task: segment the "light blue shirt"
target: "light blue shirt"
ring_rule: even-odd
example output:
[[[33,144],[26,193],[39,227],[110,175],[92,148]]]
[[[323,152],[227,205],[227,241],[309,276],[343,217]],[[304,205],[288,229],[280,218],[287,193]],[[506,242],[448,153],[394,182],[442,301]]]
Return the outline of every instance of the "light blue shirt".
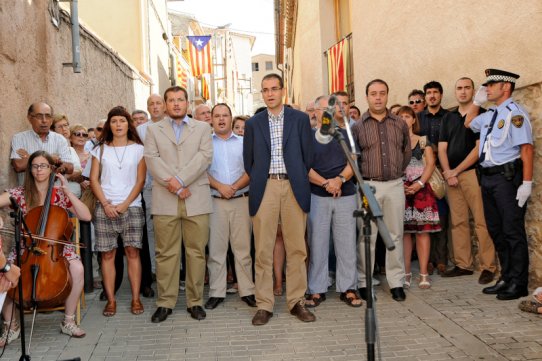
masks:
[[[136,127],[136,130],[139,136],[143,143],[145,142],[146,132],[149,125],[152,124],[152,121],[148,121]],[[145,184],[144,183],[144,188],[149,189],[153,188],[152,187],[152,181],[153,179],[151,174],[149,168],[147,168]]]
[[[477,116],[470,124],[471,129],[475,132],[480,133],[480,142],[479,157],[484,151],[486,154],[481,166],[485,168],[500,165],[510,162],[520,157],[520,145],[533,143],[531,124],[527,112],[510,98],[496,107],[491,107],[488,111]],[[497,110],[497,116],[491,132],[486,139],[486,135],[489,129],[490,123],[495,113]]]
[[[243,160],[243,137],[235,135],[233,131],[227,139],[221,138],[215,134],[212,135],[213,149],[213,156],[211,165],[208,172],[214,179],[221,183],[230,185],[236,182],[245,172]],[[246,186],[235,193],[234,196],[247,192],[250,187]],[[216,190],[211,188],[212,195],[220,196],[220,193]]]
[[[176,139],[177,143],[179,143],[182,133],[184,126],[184,124],[189,124],[190,118],[187,116],[185,116],[180,123],[178,123],[174,120],[170,118],[168,118],[172,126]]]

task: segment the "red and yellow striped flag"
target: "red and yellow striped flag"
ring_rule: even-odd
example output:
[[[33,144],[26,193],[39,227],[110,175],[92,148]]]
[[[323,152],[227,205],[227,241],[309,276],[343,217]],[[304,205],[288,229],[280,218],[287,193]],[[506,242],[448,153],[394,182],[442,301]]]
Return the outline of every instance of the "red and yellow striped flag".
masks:
[[[210,96],[208,82],[205,75],[202,75],[201,78],[201,95],[206,101],[209,100]]]
[[[178,85],[186,89],[187,87],[187,79],[188,75],[187,70],[182,67],[180,59],[180,55],[176,55],[176,65],[177,85]]]
[[[190,63],[193,77],[197,77],[205,73],[211,73],[212,69],[211,56],[211,49],[210,42],[211,36],[187,36],[188,40],[188,47],[190,58]]]
[[[328,74],[329,93],[340,91],[346,91],[347,81],[347,68],[349,45],[346,37],[327,50]]]

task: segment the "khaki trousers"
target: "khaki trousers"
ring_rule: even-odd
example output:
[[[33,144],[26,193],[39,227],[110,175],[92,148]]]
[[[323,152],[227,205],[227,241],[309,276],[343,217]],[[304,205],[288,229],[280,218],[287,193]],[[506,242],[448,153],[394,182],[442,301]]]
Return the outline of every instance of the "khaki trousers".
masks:
[[[386,256],[385,260],[387,281],[390,288],[403,287],[405,273],[404,266],[403,243],[405,201],[404,184],[401,178],[393,180],[380,182],[378,181],[365,181],[371,186],[375,187],[375,197],[381,208],[383,213],[383,220],[388,229],[395,248],[393,251],[386,250]],[[361,240],[358,244],[358,287],[366,287],[366,267],[364,238],[362,235]],[[378,231],[376,223],[371,222],[371,242],[370,246],[371,256],[371,265],[370,269],[374,270],[376,240]],[[363,232],[363,223],[362,219],[359,229]]]
[[[181,254],[181,245],[184,240],[186,255],[186,299],[188,308],[202,304],[206,262],[205,261],[205,248],[209,238],[209,214],[187,217],[185,201],[179,199],[177,216],[153,215],[156,249],[156,277],[158,296],[156,303],[158,307],[175,308],[179,291],[180,264]]]
[[[218,297],[223,298],[226,296],[227,280],[227,271],[226,262],[229,243],[235,258],[235,268],[239,290],[240,297],[254,295],[255,289],[252,274],[251,241],[251,220],[249,215],[248,202],[248,197],[239,197],[241,198],[226,199],[213,198],[213,213],[210,214],[210,225],[209,256],[207,264],[209,272],[209,297]]]
[[[469,219],[469,209],[473,215],[475,226],[475,230],[479,243],[478,249],[480,265],[481,270],[496,271],[495,248],[486,226],[481,190],[480,186],[478,182],[475,169],[461,173],[458,177],[459,184],[455,187],[447,187],[447,193],[451,216],[451,224],[452,244],[456,266],[469,270],[473,270],[473,263],[472,246]]]
[[[299,206],[295,198],[289,180],[268,179],[263,198],[257,213],[253,218],[253,225],[255,240],[255,263],[256,283],[255,281],[257,307],[272,313],[274,305],[273,282],[273,251],[276,238],[278,223],[280,218],[286,254],[286,296],[288,309],[291,310],[298,301],[303,300],[307,287],[307,272],[305,263],[307,256],[307,251],[305,241],[305,234],[307,215]]]

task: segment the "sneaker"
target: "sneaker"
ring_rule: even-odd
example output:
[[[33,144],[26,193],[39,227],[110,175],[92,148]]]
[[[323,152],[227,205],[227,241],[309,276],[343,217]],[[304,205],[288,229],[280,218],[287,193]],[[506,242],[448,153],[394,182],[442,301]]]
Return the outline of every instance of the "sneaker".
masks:
[[[75,324],[75,322],[71,322],[67,323],[63,321],[60,326],[61,330],[61,333],[63,333],[76,338],[81,338],[85,336],[86,332]]]
[[[185,281],[180,281],[180,285],[179,287],[180,291],[185,291],[186,287],[186,285]]]
[[[2,335],[0,338],[0,347],[2,347],[6,345],[19,338],[20,334],[20,328],[17,322],[13,320],[13,326],[17,328],[14,329],[9,327],[9,323],[4,322],[4,326],[2,331]]]

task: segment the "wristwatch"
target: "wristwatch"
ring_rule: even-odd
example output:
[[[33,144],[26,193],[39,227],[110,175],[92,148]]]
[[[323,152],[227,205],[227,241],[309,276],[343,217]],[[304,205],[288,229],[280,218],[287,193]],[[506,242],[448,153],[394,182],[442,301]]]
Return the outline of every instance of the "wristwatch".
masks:
[[[11,264],[8,262],[7,261],[4,267],[0,269],[0,273],[5,273],[9,272],[11,268]]]
[[[425,184],[420,180],[415,181],[422,187],[420,188],[424,188]]]
[[[339,174],[338,176],[344,185],[345,181],[346,183],[346,178],[342,175]]]

